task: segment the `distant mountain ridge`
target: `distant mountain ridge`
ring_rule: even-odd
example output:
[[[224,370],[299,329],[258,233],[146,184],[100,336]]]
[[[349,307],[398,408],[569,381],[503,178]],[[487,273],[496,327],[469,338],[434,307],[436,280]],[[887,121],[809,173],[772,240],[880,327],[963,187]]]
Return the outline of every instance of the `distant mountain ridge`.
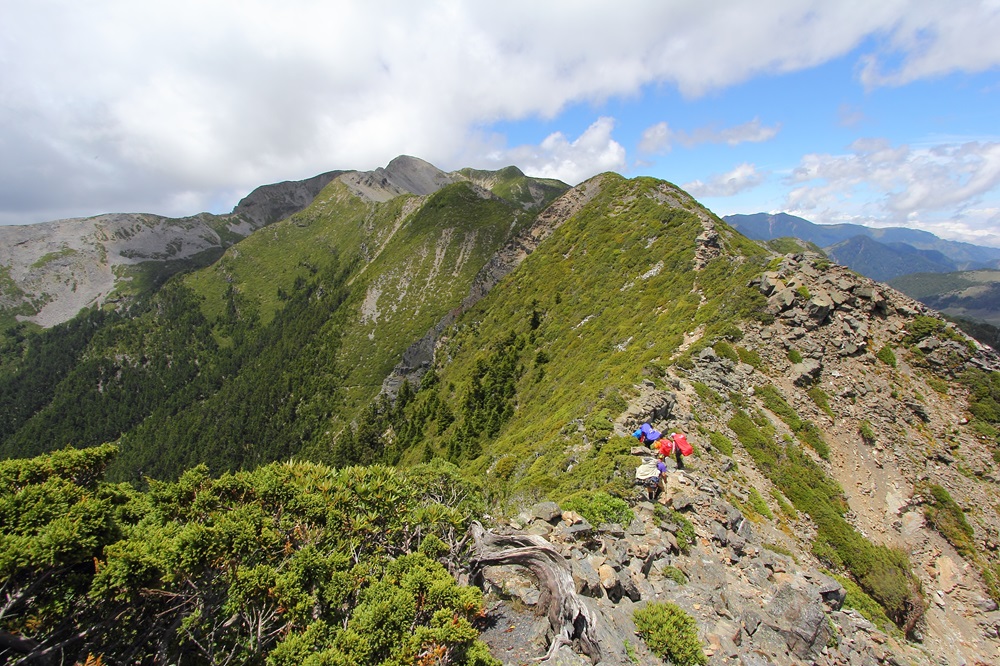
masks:
[[[922,273],[902,276],[888,282],[891,286],[937,310],[950,316],[984,321],[994,326],[1000,326],[1000,271],[992,270],[979,270],[944,274]]]
[[[420,158],[399,155],[386,166],[368,172],[345,170],[329,171],[301,181],[286,181],[257,187],[225,215],[201,214],[178,219],[145,213],[117,213],[0,228],[0,330],[24,321],[46,328],[69,320],[83,309],[147,293],[177,272],[210,265],[220,257],[225,249],[259,229],[286,218],[308,207],[323,189],[339,178],[354,195],[375,202],[385,202],[402,195],[426,196],[456,182],[473,182],[489,190],[493,184],[506,189],[514,202],[527,209],[548,200],[569,186],[554,180],[528,178],[514,166],[498,172],[465,170],[448,174]]]
[[[768,240],[784,237],[794,237],[817,244],[832,259],[872,279],[883,281],[911,273],[926,272],[942,273],[955,271],[1000,268],[1000,248],[989,248],[962,242],[944,240],[929,232],[899,227],[871,228],[854,224],[819,225],[799,217],[783,213],[756,213],[724,216],[724,220],[745,235],[756,240]]]

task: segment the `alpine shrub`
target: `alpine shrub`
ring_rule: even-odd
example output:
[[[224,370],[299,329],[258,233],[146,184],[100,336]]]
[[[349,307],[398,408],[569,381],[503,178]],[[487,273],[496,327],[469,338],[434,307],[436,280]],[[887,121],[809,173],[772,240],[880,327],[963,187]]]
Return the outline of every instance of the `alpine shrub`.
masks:
[[[636,611],[633,615],[637,631],[653,652],[665,660],[678,666],[706,665],[708,661],[698,637],[697,623],[689,614],[675,604],[666,603],[652,603]]]
[[[709,431],[709,441],[712,447],[727,456],[731,456],[733,452],[733,445],[731,440],[724,434],[716,431]]]
[[[577,512],[593,525],[598,525],[606,523],[616,523],[627,527],[634,519],[634,514],[625,501],[601,491],[591,493],[584,491],[573,495],[561,504],[561,508]]]
[[[876,358],[892,368],[897,367],[897,361],[893,351],[889,345],[884,345],[876,354]]]

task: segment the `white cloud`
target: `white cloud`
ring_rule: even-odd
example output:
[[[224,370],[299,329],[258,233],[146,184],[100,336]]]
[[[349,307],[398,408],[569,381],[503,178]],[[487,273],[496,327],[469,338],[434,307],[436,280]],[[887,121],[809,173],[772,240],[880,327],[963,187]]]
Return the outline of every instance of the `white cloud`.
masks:
[[[663,154],[668,152],[672,149],[671,138],[673,133],[666,122],[659,122],[643,131],[638,147],[639,151],[646,154]]]
[[[844,215],[859,217],[876,226],[904,225],[922,228],[945,236],[996,243],[996,207],[1000,202],[995,190],[1000,186],[1000,143],[987,141],[944,143],[916,149],[906,145],[894,146],[884,139],[867,139],[853,142],[850,153],[842,155],[805,155],[789,178],[792,187],[785,206],[817,222],[841,221]],[[981,206],[983,199],[990,199],[994,205]]]
[[[994,0],[939,2],[927,0],[912,3],[908,11],[900,13],[887,36],[882,50],[865,56],[860,76],[863,82],[869,87],[900,85],[928,77],[940,76],[954,71],[979,72],[995,68],[1000,62],[1000,4]]]
[[[481,134],[497,121],[555,117],[569,105],[639,95],[647,86],[670,85],[691,98],[763,75],[799,71],[843,55],[875,36],[885,47],[870,54],[862,74],[868,85],[892,84],[953,71],[978,71],[1000,63],[996,6],[904,0],[778,0],[754,3],[718,0],[708,12],[700,2],[639,2],[621,5],[573,0],[498,3],[392,0],[374,3],[309,0],[147,0],[143,2],[46,0],[3,1],[0,41],[0,221],[23,221],[123,209],[183,215],[177,204],[207,206],[225,192],[245,191],[263,182],[308,176],[334,168],[375,168],[402,153],[416,154],[446,169],[465,166],[504,145],[504,138]],[[570,176],[625,162],[609,139],[602,147],[577,145],[580,140],[555,139],[538,149],[543,167]],[[778,129],[753,122],[726,130],[700,130],[663,138],[679,143],[762,141]],[[556,155],[574,154],[556,167]]]
[[[596,174],[608,171],[622,171],[625,166],[625,149],[611,137],[615,120],[603,116],[585,130],[576,140],[569,140],[559,131],[545,138],[539,146],[524,146],[494,153],[491,158],[495,165],[516,164],[527,174],[538,177],[553,178],[575,185]]]
[[[695,197],[726,197],[735,195],[758,186],[766,180],[767,173],[758,171],[755,165],[744,162],[729,172],[711,177],[707,183],[697,180],[684,184],[683,188]]]
[[[701,144],[726,144],[732,147],[746,142],[755,143],[767,141],[775,137],[781,128],[780,123],[770,127],[763,126],[758,117],[750,121],[736,126],[721,129],[715,126],[701,127],[689,132],[672,130],[666,122],[660,122],[646,129],[642,134],[638,148],[642,152],[648,154],[663,154],[671,151],[673,142],[688,148],[693,148]]]

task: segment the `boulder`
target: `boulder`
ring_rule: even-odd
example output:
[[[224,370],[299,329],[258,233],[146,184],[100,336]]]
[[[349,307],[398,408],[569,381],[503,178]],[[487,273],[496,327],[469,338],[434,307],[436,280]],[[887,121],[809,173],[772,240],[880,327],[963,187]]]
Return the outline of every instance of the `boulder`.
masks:
[[[546,522],[551,523],[562,518],[562,512],[558,505],[554,502],[549,501],[535,504],[531,508],[531,516]]]
[[[576,589],[578,593],[590,597],[600,597],[603,593],[603,589],[600,577],[598,573],[586,558],[580,558],[570,560],[571,571]]]
[[[782,636],[790,652],[800,659],[809,660],[818,655],[830,637],[830,630],[822,604],[818,595],[810,595],[805,589],[789,584],[785,584],[779,587],[772,600],[764,607],[767,617],[763,620],[769,627]]]
[[[801,363],[797,363],[792,366],[790,373],[795,384],[799,386],[808,386],[817,380],[822,370],[822,364],[818,359],[806,358]]]

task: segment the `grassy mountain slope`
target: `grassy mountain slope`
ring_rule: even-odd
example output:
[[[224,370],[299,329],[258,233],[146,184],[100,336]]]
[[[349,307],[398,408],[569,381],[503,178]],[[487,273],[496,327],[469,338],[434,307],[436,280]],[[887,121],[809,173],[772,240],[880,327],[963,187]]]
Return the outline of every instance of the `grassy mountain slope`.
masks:
[[[666,183],[646,179],[626,180],[610,173],[599,178],[599,194],[567,221],[514,272],[457,323],[438,355],[451,360],[438,369],[443,400],[453,399],[461,406],[454,423],[442,429],[436,424],[425,448],[473,459],[479,450],[490,453],[477,461],[486,466],[501,452],[517,462],[520,487],[535,495],[562,487],[585,486],[593,480],[565,470],[571,454],[552,443],[563,440],[566,428],[605,431],[623,408],[639,376],[659,377],[678,354],[688,334],[712,336],[732,328],[734,320],[761,313],[764,299],[746,284],[763,269],[768,253],[720,223],[683,192]],[[509,424],[496,432],[479,432],[480,424],[490,422],[489,411],[504,411],[504,404],[476,405],[467,398],[483,370],[496,370],[512,355],[506,380],[514,382]],[[709,263],[701,270],[693,270],[706,241],[700,240],[709,221],[719,226],[716,242],[730,258]],[[405,456],[426,455],[423,449],[409,449]],[[487,395],[503,394],[488,385]]]
[[[214,215],[205,213],[183,218],[170,218],[149,214],[112,214],[18,226],[0,227],[0,330],[24,324],[43,329],[69,320],[84,308],[120,305],[154,293],[170,276],[212,264],[226,248],[257,229],[305,208],[326,183],[342,172],[329,172],[301,181],[279,183],[258,187],[240,202],[229,215]]]
[[[601,516],[594,508],[637,508],[631,430],[642,421],[687,432],[697,451],[671,510],[642,509],[669,521],[696,559],[722,558],[740,582],[727,590],[752,605],[770,596],[786,571],[766,552],[790,554],[788,562],[831,571],[850,588],[850,607],[901,637],[927,630],[929,655],[951,654],[941,641],[956,635],[982,655],[997,642],[971,617],[1000,598],[1000,499],[994,467],[1000,453],[999,361],[924,307],[786,239],[767,248],[740,235],[671,183],[605,173],[561,194],[558,184],[528,180],[517,170],[444,173],[408,157],[378,174],[344,174],[329,183],[310,206],[232,246],[214,266],[168,282],[150,299],[119,313],[97,313],[39,334],[11,330],[2,341],[0,389],[5,406],[0,456],[13,457],[118,439],[118,457],[100,454],[110,479],[175,478],[196,463],[208,462],[213,473],[258,468],[212,480],[203,467],[137,495],[125,485],[102,490],[130,512],[123,524],[140,523],[142,503],[174,506],[238,532],[243,521],[223,519],[230,506],[254,512],[256,486],[290,497],[292,511],[266,504],[286,541],[262,527],[274,568],[299,545],[343,537],[349,548],[383,534],[384,505],[354,515],[354,500],[334,487],[371,474],[363,494],[374,492],[389,506],[400,506],[381,466],[359,471],[351,463],[390,463],[409,469],[437,457],[447,458],[484,493],[478,511],[511,520],[539,498]],[[381,390],[419,340],[432,363],[400,373],[394,402]],[[458,543],[463,522],[420,504],[405,530],[434,513],[450,542]],[[724,553],[726,527],[750,522],[738,568]],[[714,586],[697,583],[677,592],[702,607],[715,610]],[[260,580],[260,601],[269,604],[271,568],[238,569],[242,580]],[[456,495],[458,469],[451,466],[434,502]],[[195,568],[212,577],[221,560],[209,553]],[[930,602],[930,589],[959,590],[944,604]],[[850,626],[832,611],[819,617],[823,626]],[[141,525],[129,534],[130,548],[145,549]],[[227,621],[214,610],[203,618],[206,631]],[[337,469],[298,463],[264,465],[293,458],[325,463]],[[300,473],[310,478],[302,487],[281,480]],[[416,544],[408,537],[392,551],[399,555]],[[184,547],[162,539],[157,552]],[[357,560],[358,583],[371,577]],[[156,529],[183,529],[166,519]],[[678,510],[699,518],[697,530]],[[90,551],[79,566],[94,568]]]
[[[507,240],[531,222],[535,213],[462,180],[426,197],[400,195],[381,202],[358,195],[337,179],[306,210],[235,245],[214,266],[171,283],[128,319],[117,316],[88,343],[79,333],[76,362],[59,375],[51,374],[44,391],[28,389],[38,367],[30,361],[9,364],[3,387],[18,415],[5,424],[0,450],[5,456],[35,454],[70,443],[83,447],[122,437],[122,450],[110,471],[115,478],[168,477],[178,469],[207,460],[216,469],[244,468],[307,450],[313,458],[327,458],[332,439],[379,390],[384,379],[407,347],[463,302],[477,273]]]

